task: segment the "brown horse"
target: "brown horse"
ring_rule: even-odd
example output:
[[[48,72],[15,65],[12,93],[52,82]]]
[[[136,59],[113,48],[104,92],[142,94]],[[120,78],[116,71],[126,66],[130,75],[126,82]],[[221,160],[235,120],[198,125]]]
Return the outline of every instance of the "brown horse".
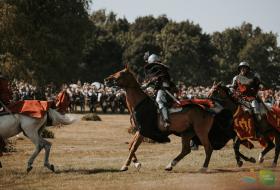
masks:
[[[2,152],[5,147],[5,143],[4,139],[0,136],[0,157],[4,156],[3,155],[3,153]],[[0,161],[0,168],[2,168],[2,165]]]
[[[269,151],[275,147],[275,154],[274,159],[272,163],[272,167],[276,167],[280,151],[280,135],[279,131],[268,122],[267,117],[268,116],[263,116],[260,122],[254,122],[255,125],[258,125],[259,131],[261,135],[263,141],[264,139],[266,146],[259,156],[259,163],[262,163],[264,161],[264,157]],[[212,98],[220,102],[225,108],[230,110],[233,114],[234,118],[234,121],[237,121],[236,114],[240,106],[240,102],[238,102],[236,98],[231,94],[230,89],[226,87],[221,85],[221,83],[217,83],[219,84],[213,84],[209,94],[209,98]],[[239,153],[239,148],[241,140],[238,138],[234,145],[235,152],[238,151]],[[247,140],[245,139],[256,140],[260,140],[260,138],[249,137],[243,139]],[[271,135],[275,137],[276,148],[271,138]],[[238,154],[237,155],[237,160],[241,160]],[[266,111],[268,111],[264,104],[263,105],[266,109]],[[252,117],[251,120],[256,121]],[[245,113],[248,114],[250,113]],[[253,116],[248,116],[251,117]],[[240,138],[240,133],[239,136]]]
[[[173,132],[181,134],[182,144],[182,149],[179,155],[174,159],[166,166],[166,170],[170,170],[184,157],[191,152],[190,141],[196,134],[199,139],[204,147],[206,156],[203,166],[200,171],[206,171],[210,160],[213,149],[209,140],[208,135],[213,123],[214,117],[209,113],[198,106],[194,105],[190,106],[187,106],[185,110],[180,112],[170,114],[170,118],[171,124],[169,130]],[[129,69],[130,68],[126,68],[112,75],[105,79],[106,85],[116,85],[120,87],[125,89],[126,93],[126,100],[128,104],[128,109],[133,113],[137,112],[137,108],[145,101],[150,98],[142,91],[139,84],[132,73]],[[143,135],[140,130],[135,136],[134,142],[131,146],[128,158],[125,163],[121,169],[123,171],[127,170],[130,163],[131,163],[132,157],[134,157],[134,161],[137,161],[135,154],[136,151],[143,139]],[[156,116],[157,123],[159,128],[163,130],[164,129],[162,120]],[[138,125],[137,117],[132,120]],[[155,102],[150,102],[148,106],[149,106]],[[149,118],[141,118],[145,120]],[[148,114],[154,114],[149,112]],[[146,126],[140,126],[144,128]]]

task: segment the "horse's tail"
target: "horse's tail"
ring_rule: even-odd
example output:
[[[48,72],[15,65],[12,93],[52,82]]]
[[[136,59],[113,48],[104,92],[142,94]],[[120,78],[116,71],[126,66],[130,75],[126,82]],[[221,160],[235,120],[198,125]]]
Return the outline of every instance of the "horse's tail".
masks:
[[[64,115],[55,110],[50,108],[48,111],[48,113],[50,117],[52,120],[52,124],[55,125],[61,124],[65,125],[69,125],[75,122],[77,119],[71,117],[66,115],[66,114]]]

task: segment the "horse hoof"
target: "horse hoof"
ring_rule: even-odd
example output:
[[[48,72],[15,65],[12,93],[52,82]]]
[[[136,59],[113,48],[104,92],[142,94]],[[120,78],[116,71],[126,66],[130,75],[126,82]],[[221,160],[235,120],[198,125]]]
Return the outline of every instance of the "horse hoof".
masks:
[[[53,172],[55,172],[55,170],[54,165],[50,165],[49,169]]]
[[[206,173],[208,168],[204,167],[202,167],[199,171],[199,172],[204,173]]]
[[[243,162],[242,161],[238,161],[237,163],[238,167],[242,167],[243,166]]]
[[[256,159],[252,157],[249,159],[249,162],[254,163],[256,163]]]
[[[2,168],[2,165],[0,161],[0,168]]]
[[[168,166],[164,169],[167,171],[172,171],[173,167],[172,166]]]
[[[122,171],[127,171],[128,170],[128,166],[124,166],[119,170]]]
[[[52,165],[46,164],[44,166],[53,172],[55,172],[55,170],[54,165],[50,164]]]
[[[137,170],[139,171],[141,167],[141,163],[135,163],[134,165]]]
[[[258,159],[260,160],[258,160],[260,164],[264,162],[264,158],[262,157],[260,158]]]
[[[277,165],[277,163],[273,162],[271,166],[273,168],[275,168]]]
[[[31,166],[27,168],[27,173],[28,173],[34,168]]]

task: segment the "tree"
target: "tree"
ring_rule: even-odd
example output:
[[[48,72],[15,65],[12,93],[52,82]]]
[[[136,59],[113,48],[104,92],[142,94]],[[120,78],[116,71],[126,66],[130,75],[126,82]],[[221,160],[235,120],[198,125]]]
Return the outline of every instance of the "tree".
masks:
[[[162,30],[169,21],[166,15],[162,15],[157,18],[155,18],[151,15],[147,16],[141,17],[136,18],[135,22],[131,24],[130,31],[137,37],[143,34],[144,33],[149,33],[153,34],[158,33]]]
[[[11,40],[12,46],[5,46],[1,53],[2,55],[9,54],[16,60],[18,65],[14,69],[14,73],[18,74],[19,67],[22,72],[22,77],[31,80],[39,84],[46,83],[53,81],[57,82],[58,84],[69,80],[77,75],[78,66],[81,61],[82,50],[84,45],[85,36],[88,26],[88,19],[87,6],[90,1],[86,0],[72,0],[64,1],[42,0],[5,0],[4,4],[9,7],[13,7],[8,11],[8,15],[14,15],[12,21],[13,25],[9,28],[8,32],[12,32],[9,40]],[[18,54],[13,48],[14,47],[20,48],[22,54]],[[1,59],[1,64],[5,65],[7,60],[8,59]]]
[[[239,27],[229,28],[222,32],[221,33],[217,32],[213,34],[211,42],[216,49],[216,54],[213,59],[217,65],[216,67],[219,72],[219,79],[228,83],[230,83],[234,75],[238,74],[237,71],[238,64],[242,61],[247,61],[253,69],[260,73],[264,82],[268,87],[275,86],[279,77],[279,61],[277,58],[277,53],[279,48],[277,46],[277,39],[276,35],[270,32],[265,34],[259,27],[254,28],[251,23],[244,23]]]
[[[189,21],[179,22],[181,23],[169,22],[158,36],[158,40],[161,48],[162,48],[163,62],[170,66],[171,74],[175,80],[180,80],[186,82],[187,84],[194,85],[208,84],[214,74],[213,66],[211,58],[212,58],[214,52],[214,48],[210,45],[210,36],[206,34],[202,34],[202,31],[199,25],[196,25]]]

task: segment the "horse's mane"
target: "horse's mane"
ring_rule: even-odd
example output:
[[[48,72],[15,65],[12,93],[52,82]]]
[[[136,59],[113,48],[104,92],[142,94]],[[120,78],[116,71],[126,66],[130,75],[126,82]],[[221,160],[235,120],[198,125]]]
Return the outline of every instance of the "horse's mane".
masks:
[[[136,72],[129,68],[128,70],[127,68],[127,71],[132,77],[135,81],[137,85],[138,84],[140,87],[141,85],[141,83],[138,79],[138,74]]]

